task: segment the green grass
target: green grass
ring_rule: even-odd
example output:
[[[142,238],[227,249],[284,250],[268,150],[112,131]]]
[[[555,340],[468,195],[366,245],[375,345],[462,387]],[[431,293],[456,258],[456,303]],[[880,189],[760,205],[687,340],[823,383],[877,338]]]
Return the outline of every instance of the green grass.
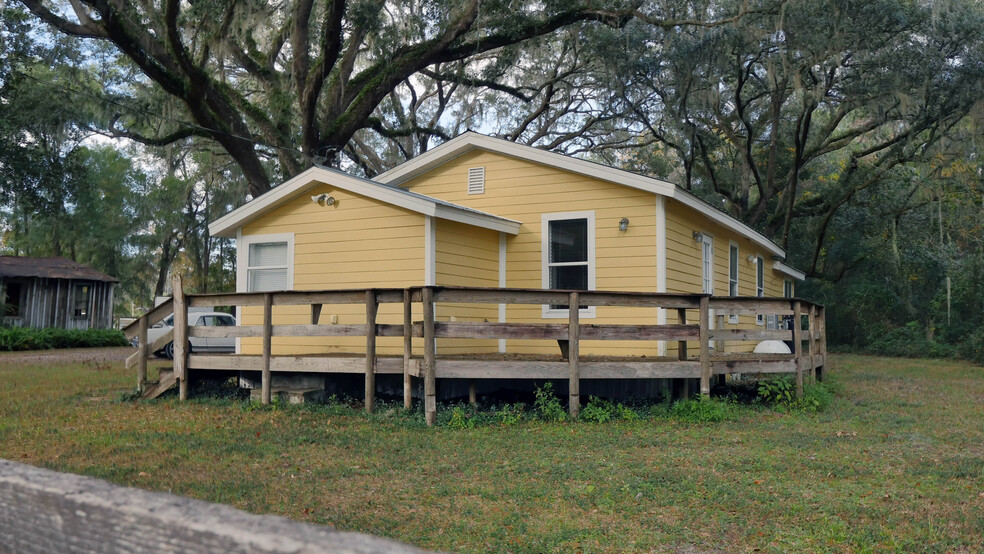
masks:
[[[135,378],[117,365],[14,366],[0,357],[0,457],[105,478],[118,483],[225,503],[251,512],[280,514],[299,520],[390,537],[427,548],[464,551],[562,552],[681,551],[979,552],[984,546],[984,370],[962,362],[843,356],[831,360],[841,391],[824,413],[729,407],[727,417],[712,423],[691,423],[667,413],[633,421],[490,424],[461,429],[424,427],[418,418],[384,406],[371,420],[346,407],[257,408],[234,400],[199,398],[182,404],[172,397],[151,403],[122,400]]]

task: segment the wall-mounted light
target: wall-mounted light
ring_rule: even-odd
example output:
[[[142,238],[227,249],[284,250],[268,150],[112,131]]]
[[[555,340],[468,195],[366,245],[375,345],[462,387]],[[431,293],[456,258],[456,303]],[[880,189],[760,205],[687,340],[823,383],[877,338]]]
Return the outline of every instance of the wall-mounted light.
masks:
[[[756,260],[757,259],[755,255],[749,254],[746,259],[747,259],[748,263],[754,263]]]
[[[629,219],[624,217],[619,221],[619,230],[623,232],[627,231],[629,224]]]
[[[700,243],[704,242],[704,234],[700,232],[697,231],[693,231],[692,235],[696,242]]]
[[[326,192],[322,194],[316,195],[311,196],[311,201],[323,207],[332,206],[336,204],[336,199],[328,194]]]

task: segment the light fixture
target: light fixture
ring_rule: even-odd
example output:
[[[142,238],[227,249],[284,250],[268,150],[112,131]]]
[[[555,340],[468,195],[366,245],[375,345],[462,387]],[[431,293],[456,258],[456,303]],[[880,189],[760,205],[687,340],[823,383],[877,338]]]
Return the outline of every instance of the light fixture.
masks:
[[[311,196],[311,201],[323,207],[335,205],[336,201],[334,197],[331,196],[327,193],[321,193],[323,194],[315,195]]]
[[[624,217],[619,221],[619,230],[623,232],[627,231],[629,224],[629,219]]]
[[[692,235],[696,242],[700,243],[704,242],[704,237],[703,233],[697,231],[693,231]]]
[[[756,256],[751,254],[750,253],[747,257],[747,261],[750,263],[754,263],[756,260]]]

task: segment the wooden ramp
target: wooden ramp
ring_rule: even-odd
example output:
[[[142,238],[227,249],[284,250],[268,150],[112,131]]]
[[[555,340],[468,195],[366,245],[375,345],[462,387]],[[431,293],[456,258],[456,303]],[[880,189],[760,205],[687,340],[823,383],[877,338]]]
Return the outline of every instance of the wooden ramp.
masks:
[[[174,386],[177,382],[175,372],[161,369],[158,382],[147,382],[141,398],[146,399],[151,399],[156,398]]]

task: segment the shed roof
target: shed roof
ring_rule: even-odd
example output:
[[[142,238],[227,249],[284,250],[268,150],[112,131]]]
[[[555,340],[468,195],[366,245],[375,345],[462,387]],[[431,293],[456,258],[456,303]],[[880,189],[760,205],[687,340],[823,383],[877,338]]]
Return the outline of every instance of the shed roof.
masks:
[[[91,280],[109,282],[119,282],[119,280],[89,267],[63,257],[40,257],[0,256],[0,277],[8,278],[16,277]]]

